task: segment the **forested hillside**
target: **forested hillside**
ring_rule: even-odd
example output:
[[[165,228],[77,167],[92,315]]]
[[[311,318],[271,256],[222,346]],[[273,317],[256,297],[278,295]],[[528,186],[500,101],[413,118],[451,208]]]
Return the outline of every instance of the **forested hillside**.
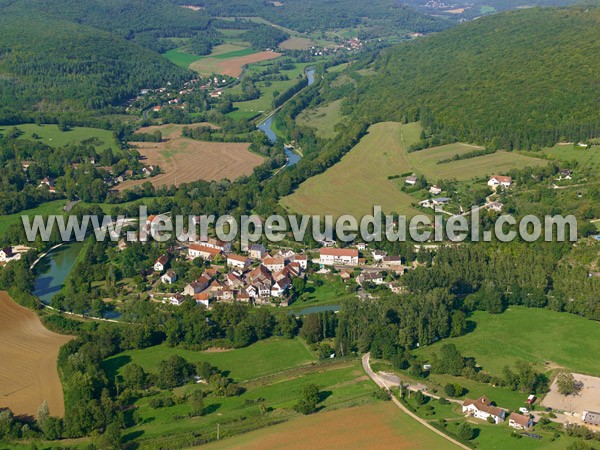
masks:
[[[118,103],[137,94],[141,88],[159,87],[168,81],[175,82],[190,76],[157,54],[109,33],[73,23],[39,15],[27,15],[18,8],[6,7],[0,15],[0,73],[0,118],[9,117],[12,113],[34,109],[43,111],[54,110],[58,104],[61,110],[97,109]]]
[[[433,36],[385,51],[375,62],[376,75],[367,78],[359,85],[356,112],[372,122],[387,120],[420,120],[430,131],[442,137],[449,136],[498,148],[527,148],[537,145],[548,145],[563,139],[579,140],[600,135],[599,86],[600,61],[594,56],[600,53],[600,8],[573,7],[545,9],[537,8],[500,14],[474,21]]]
[[[225,16],[259,16],[276,24],[302,32],[308,32],[316,30],[329,30],[339,28],[348,28],[360,25],[386,27],[422,32],[440,31],[450,26],[450,22],[418,12],[393,0],[375,0],[366,2],[349,0],[326,1],[320,0],[297,0],[281,2],[277,5],[272,2],[267,2],[260,0],[249,0],[242,2],[235,0],[174,0],[180,5],[196,5],[204,7],[204,12],[214,17]]]

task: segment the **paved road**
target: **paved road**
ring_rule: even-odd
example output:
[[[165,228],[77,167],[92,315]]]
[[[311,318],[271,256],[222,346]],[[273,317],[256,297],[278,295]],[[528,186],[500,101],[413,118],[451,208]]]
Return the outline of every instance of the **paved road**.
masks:
[[[390,393],[392,401],[405,413],[435,433],[461,448],[468,450],[471,448],[459,442],[445,434],[441,431],[432,426],[425,420],[419,417],[406,408],[394,395]],[[383,379],[377,374],[373,372],[370,366],[370,352],[362,356],[362,364],[365,371],[374,382],[380,387],[389,391],[389,388],[385,380]]]

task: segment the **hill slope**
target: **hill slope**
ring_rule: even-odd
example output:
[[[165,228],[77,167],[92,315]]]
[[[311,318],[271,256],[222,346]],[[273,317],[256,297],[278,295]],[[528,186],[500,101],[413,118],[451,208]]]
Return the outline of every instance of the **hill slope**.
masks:
[[[157,87],[169,81],[183,80],[189,74],[155,53],[109,33],[89,27],[39,14],[26,14],[20,4],[18,8],[0,7],[0,111],[0,117],[8,115],[11,110],[16,112],[32,109],[44,111],[53,110],[59,107],[63,110],[97,109],[118,103],[134,95],[143,87]]]
[[[599,85],[600,61],[594,56],[600,53],[600,8],[573,7],[569,8],[538,8],[500,14],[471,22],[409,44],[401,45],[383,53],[375,63],[377,75],[365,79],[359,87],[359,103],[355,111],[372,121],[421,119],[426,128],[440,135],[450,135],[463,140],[507,148],[552,144],[561,139],[575,140],[600,135]]]

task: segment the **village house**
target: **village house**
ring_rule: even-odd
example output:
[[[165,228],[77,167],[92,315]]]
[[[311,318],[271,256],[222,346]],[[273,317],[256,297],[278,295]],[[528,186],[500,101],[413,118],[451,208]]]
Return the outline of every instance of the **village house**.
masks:
[[[516,429],[523,430],[527,430],[533,427],[533,421],[530,417],[520,414],[512,412],[508,418],[509,422],[509,426]]]
[[[302,270],[306,270],[308,267],[308,259],[307,255],[295,255],[291,257],[290,261],[298,264]]]
[[[371,253],[374,261],[379,262],[383,261],[383,259],[387,256],[387,252],[380,250],[373,250]]]
[[[270,295],[273,297],[282,297],[291,285],[291,281],[289,278],[285,277],[274,283],[271,288]]]
[[[381,261],[384,266],[392,267],[393,266],[401,266],[402,264],[402,257],[393,255],[391,256],[385,256]]]
[[[171,284],[177,280],[177,276],[174,270],[168,270],[167,271],[161,278],[161,282],[165,284]]]
[[[169,303],[172,305],[176,306],[180,306],[185,300],[184,296],[180,294],[176,293],[164,298],[163,299],[163,303]]]
[[[567,169],[563,169],[559,171],[559,176],[558,180],[571,180],[572,178],[572,171]]]
[[[235,254],[229,254],[227,257],[227,265],[231,267],[235,267],[243,269],[247,268],[250,264],[251,262],[249,258]]]
[[[54,179],[50,177],[46,177],[41,180],[41,181],[38,187],[42,187],[45,186],[47,187],[49,192],[51,193],[55,193],[56,192]]]
[[[251,245],[248,251],[249,257],[255,259],[261,259],[265,256],[266,252],[266,251],[265,247],[261,244],[254,244],[252,245]]]
[[[427,199],[423,200],[418,203],[419,205],[420,206],[426,208],[432,208],[433,206],[433,205],[430,199]]]
[[[433,195],[439,195],[442,191],[442,189],[436,185],[434,185],[429,188],[429,193]]]
[[[210,304],[213,299],[213,297],[208,292],[204,292],[202,293],[196,294],[195,293],[194,298],[197,304],[202,305],[209,309],[210,305]]]
[[[503,176],[493,175],[489,180],[487,184],[491,187],[496,188],[494,187],[500,186],[506,188],[511,186],[512,182],[512,178],[507,176]]]
[[[368,247],[366,243],[362,242],[360,242],[356,244],[357,249],[360,251],[365,251],[367,248]]]
[[[155,261],[153,268],[155,272],[159,272],[160,273],[164,271],[167,264],[169,260],[167,255],[163,254]]]
[[[318,241],[318,242],[322,247],[326,247],[326,248],[330,247],[334,247],[336,243],[334,240],[327,238],[323,239]]]
[[[225,277],[225,281],[230,287],[235,288],[243,287],[245,284],[244,282],[239,275],[233,272],[229,272]]]
[[[395,294],[399,294],[403,292],[404,288],[396,283],[388,283],[388,287],[391,291],[391,292]]]
[[[406,177],[405,182],[406,184],[414,186],[417,182],[418,181],[418,177],[414,175]]]
[[[322,265],[332,265],[336,264],[345,265],[358,265],[358,250],[354,249],[340,249],[324,248],[320,250],[320,256],[319,263]]]
[[[216,248],[206,246],[206,245],[195,244],[191,244],[188,249],[188,258],[193,259],[200,257],[204,259],[209,261],[213,260],[216,256],[221,254],[221,250]]]
[[[210,276],[206,274],[201,275],[197,280],[192,282],[185,286],[183,293],[185,295],[192,296],[205,290],[209,285],[211,281]]]
[[[346,270],[342,270],[340,273],[340,275],[341,279],[345,282],[351,279],[352,278],[352,274],[350,271]]]
[[[250,301],[250,297],[247,292],[243,291],[240,291],[236,293],[235,297],[236,301],[240,302],[249,303]]]
[[[587,411],[583,411],[582,418],[582,420],[585,424],[592,425],[600,426],[600,413],[598,412]]]
[[[465,399],[462,406],[462,412],[470,415],[476,418],[484,420],[488,420],[488,417],[491,417],[497,425],[505,420],[505,410],[499,407],[493,406],[490,400],[487,397],[483,396],[475,400],[469,399]]]
[[[268,257],[263,259],[262,263],[263,267],[264,265],[269,271],[274,272],[282,271],[285,266],[285,260],[282,258],[275,258],[271,257],[271,258]]]
[[[384,284],[384,279],[382,274],[378,272],[366,272],[360,274],[356,279],[357,284],[361,286],[368,283],[372,283],[378,285]]]
[[[21,259],[21,255],[20,253],[16,253],[14,252],[12,247],[10,246],[6,246],[0,250],[0,262],[8,262]]]
[[[492,202],[487,205],[486,208],[488,210],[499,212],[501,212],[503,205],[501,202],[495,201],[496,202]]]

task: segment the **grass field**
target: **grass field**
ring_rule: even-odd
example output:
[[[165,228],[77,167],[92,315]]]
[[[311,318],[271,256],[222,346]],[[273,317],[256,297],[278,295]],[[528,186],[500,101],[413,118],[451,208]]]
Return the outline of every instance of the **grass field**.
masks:
[[[117,187],[122,190],[150,181],[154,186],[173,185],[200,180],[220,180],[226,178],[232,180],[242,175],[252,173],[253,168],[262,163],[263,157],[248,151],[249,144],[243,143],[204,142],[181,137],[181,131],[184,125],[167,125],[142,128],[140,132],[151,132],[159,130],[163,133],[163,141],[159,143],[138,143],[134,145],[144,158],[145,163],[159,165],[163,173],[147,179],[127,181]]]
[[[495,153],[478,157],[439,164],[437,162],[470,152],[475,150],[482,149],[482,147],[459,143],[446,145],[409,153],[408,157],[416,172],[424,175],[431,183],[440,179],[450,179],[465,180],[473,178],[505,173],[513,169],[529,166],[546,165],[547,161],[542,159],[525,156],[517,153],[500,151]]]
[[[316,43],[309,38],[301,37],[291,37],[279,45],[280,48],[286,50],[304,50],[308,49]]]
[[[465,356],[475,357],[477,362],[488,372],[501,375],[504,366],[511,365],[519,359],[531,362],[540,370],[548,370],[553,368],[564,367],[575,372],[596,376],[600,375],[597,357],[600,352],[600,324],[571,314],[554,312],[550,310],[512,306],[502,314],[494,315],[484,312],[476,312],[470,319],[477,325],[474,331],[458,338],[447,339],[442,342],[418,350],[417,354],[427,357],[445,343],[453,342]]]
[[[31,124],[21,124],[16,126],[23,132],[21,138],[33,140],[32,133],[39,135],[39,141],[52,147],[59,147],[71,144],[78,144],[85,140],[95,138],[103,143],[98,145],[94,144],[95,149],[99,152],[106,148],[112,148],[113,151],[119,153],[121,149],[114,136],[112,131],[93,128],[81,127],[74,127],[68,131],[60,131],[57,125],[47,124],[43,125]],[[12,126],[4,126],[0,128],[0,134],[12,129]]]
[[[539,152],[545,155],[550,159],[560,162],[568,163],[574,161],[586,167],[600,167],[600,146],[593,146],[589,149],[570,144],[568,145],[556,145],[552,147],[544,148]],[[528,152],[527,155],[534,156],[537,152]]]
[[[313,109],[309,109],[304,111],[298,116],[297,121],[301,125],[315,128],[317,136],[324,138],[334,138],[337,134],[334,130],[335,125],[340,121],[341,117],[340,113],[342,100],[340,99],[323,106]]]
[[[384,212],[393,211],[409,215],[417,214],[417,210],[410,205],[417,200],[411,196],[400,191],[397,180],[388,180],[388,176],[403,173],[412,169],[406,153],[406,147],[419,138],[420,126],[416,123],[404,125],[392,122],[374,124],[362,141],[336,164],[323,173],[308,179],[291,195],[282,199],[281,204],[289,211],[305,214],[331,214],[335,216],[346,214],[359,216],[373,212],[373,205],[381,205]]]
[[[321,277],[318,275],[311,277],[312,281],[319,279],[323,280],[323,284],[318,286],[310,282],[308,282],[300,298],[293,303],[289,309],[295,312],[311,307],[317,306],[334,305],[338,305],[344,300],[348,298],[354,298],[356,294],[350,283],[345,283],[336,275]]]
[[[215,440],[218,423],[221,437],[230,436],[299,417],[293,408],[305,386],[311,383],[317,384],[323,393],[321,407],[323,412],[376,402],[372,395],[375,386],[364,373],[358,359],[342,359],[319,361],[300,339],[271,338],[241,349],[226,351],[195,351],[172,348],[163,345],[146,349],[125,352],[108,359],[104,364],[109,379],[114,379],[126,363],[133,362],[139,364],[149,372],[155,372],[158,362],[176,353],[191,362],[208,361],[244,387],[246,391],[239,397],[217,397],[210,395],[205,398],[205,416],[190,419],[187,415],[190,409],[186,401],[170,407],[155,409],[149,406],[149,398],[142,398],[136,402],[141,423],[127,431],[126,440],[135,438],[141,448],[182,448],[186,438],[191,442],[197,442],[199,438],[206,441]],[[197,388],[208,389],[205,385],[187,385],[173,390],[173,395],[183,395]],[[259,403],[267,407],[267,411],[260,412]],[[170,439],[184,439],[175,443]]]
[[[359,449],[375,448],[382,449],[422,449],[426,448],[445,449],[455,448],[453,445],[431,432],[403,413],[390,402],[381,402],[374,404],[339,411],[326,412],[304,417],[260,431],[256,431],[208,445],[207,449],[259,449],[263,450],[284,448],[289,449],[328,449],[332,448]]]
[[[55,200],[57,201],[47,202],[37,207],[14,214],[0,216],[0,235],[4,235],[12,224],[22,224],[21,216],[26,215],[32,217],[36,215],[43,215],[60,214],[66,202],[65,200]]]
[[[402,179],[389,180],[388,176],[415,172],[419,175],[424,175],[431,184],[441,179],[455,179],[464,180],[484,176],[530,165],[547,164],[545,160],[527,157],[517,153],[501,152],[469,159],[439,164],[436,162],[480,148],[464,144],[453,144],[410,153],[406,150],[419,139],[421,128],[420,123],[412,123],[404,125],[394,122],[384,122],[371,126],[368,135],[336,164],[323,173],[307,180],[291,195],[282,199],[281,203],[288,211],[305,214],[330,214],[334,216],[350,214],[356,217],[372,212],[373,205],[381,205],[384,212],[388,213],[392,211],[410,216],[415,215],[416,211],[411,204],[421,200],[401,191]]]
[[[239,382],[307,364],[317,360],[299,339],[286,339],[272,338],[245,348],[221,352],[214,352],[208,351],[202,352],[180,349],[175,349],[162,345],[142,350],[137,350],[125,352],[107,360],[106,365],[109,374],[114,375],[122,365],[132,362],[139,364],[146,370],[153,371],[160,361],[166,359],[173,354],[177,354],[185,358],[190,362],[207,361],[223,370],[230,371],[229,376]]]
[[[0,398],[0,409],[7,406],[17,415],[34,417],[43,402],[47,400],[51,415],[62,417],[64,413],[64,404],[62,386],[59,379],[56,361],[60,347],[72,338],[51,332],[44,327],[34,312],[15,303],[6,292],[0,292],[0,370],[0,384],[4,393]]]

